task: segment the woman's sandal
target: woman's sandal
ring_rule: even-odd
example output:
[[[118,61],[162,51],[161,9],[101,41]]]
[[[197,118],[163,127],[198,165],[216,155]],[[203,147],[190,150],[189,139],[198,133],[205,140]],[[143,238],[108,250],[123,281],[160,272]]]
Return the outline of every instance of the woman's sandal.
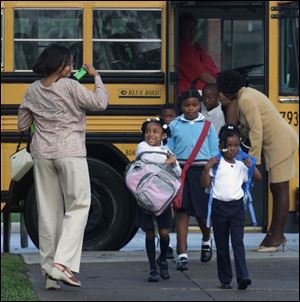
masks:
[[[259,246],[256,251],[261,252],[276,252],[281,245],[284,253],[284,248],[287,241],[288,240],[284,237],[281,241],[276,243],[277,244],[271,245],[266,245],[266,243],[265,242],[269,239],[267,238],[272,236],[272,233],[268,232],[265,237],[261,244]]]
[[[53,280],[62,281],[65,285],[77,287],[81,287],[81,283],[70,270],[70,269],[62,265],[58,264],[54,264],[54,265],[52,268],[49,278]]]

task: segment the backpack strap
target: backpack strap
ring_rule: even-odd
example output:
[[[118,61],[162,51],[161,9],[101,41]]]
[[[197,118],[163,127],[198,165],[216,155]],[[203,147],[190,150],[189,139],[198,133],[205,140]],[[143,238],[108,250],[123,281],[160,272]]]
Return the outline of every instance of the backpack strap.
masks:
[[[216,175],[217,167],[218,169],[219,164],[215,164],[212,168],[213,174],[213,178],[211,182],[210,192],[208,204],[208,209],[206,223],[206,227],[209,228],[210,228],[211,224],[211,214],[212,210],[213,194],[213,190],[212,190],[214,179]],[[220,160],[222,156],[223,155],[219,152],[216,156],[217,156],[218,160]]]
[[[248,206],[252,222],[253,226],[257,226],[257,222],[255,213],[254,209],[252,196],[249,189],[245,192],[244,199],[245,209]]]
[[[252,181],[255,169],[256,163],[256,158],[246,153],[240,149],[240,150],[236,157],[234,158],[237,160],[243,161],[243,162],[248,158],[250,158],[251,164],[250,162],[250,166],[248,169],[248,178],[247,182],[244,183],[243,187],[244,191],[249,190],[253,186],[253,182]]]
[[[245,210],[248,206],[250,214],[253,226],[257,226],[257,222],[255,213],[254,209],[252,196],[250,190],[253,185],[253,177],[255,169],[256,163],[256,158],[248,154],[240,149],[239,153],[236,157],[237,160],[245,161],[248,158],[250,158],[251,164],[250,162],[250,167],[248,169],[248,179],[243,185],[244,194],[244,198]]]

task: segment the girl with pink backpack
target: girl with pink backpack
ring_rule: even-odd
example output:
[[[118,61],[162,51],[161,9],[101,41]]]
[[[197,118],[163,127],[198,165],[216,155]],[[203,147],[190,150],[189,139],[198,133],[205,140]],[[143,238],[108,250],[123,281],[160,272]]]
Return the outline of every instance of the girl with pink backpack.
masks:
[[[159,282],[159,276],[164,279],[170,279],[170,274],[166,257],[170,239],[169,234],[169,229],[171,226],[172,220],[171,205],[169,205],[164,212],[157,216],[144,212],[141,207],[137,207],[136,222],[138,227],[140,227],[146,234],[145,245],[150,267],[150,272],[148,278],[149,282]],[[136,151],[136,158],[140,159],[144,162],[151,164],[161,164],[166,166],[166,171],[171,170],[170,173],[174,173],[179,179],[181,173],[181,169],[174,155],[169,150],[167,147],[162,145],[162,141],[167,137],[169,128],[161,119],[157,118],[155,119],[149,119],[144,122],[141,128],[141,132],[145,140],[139,144]],[[155,225],[157,224],[160,240],[160,255],[156,261],[155,238]]]

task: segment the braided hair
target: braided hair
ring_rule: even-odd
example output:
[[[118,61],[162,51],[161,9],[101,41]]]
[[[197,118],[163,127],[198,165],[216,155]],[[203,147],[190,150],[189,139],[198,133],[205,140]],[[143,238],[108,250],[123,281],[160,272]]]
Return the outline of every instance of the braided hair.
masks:
[[[202,98],[198,90],[196,89],[191,88],[191,89],[183,91],[180,96],[179,96],[177,100],[177,104],[178,108],[177,109],[180,115],[182,112],[181,107],[184,101],[185,100],[189,98],[194,98],[198,99],[199,103],[200,104],[201,104]]]
[[[231,124],[225,124],[225,125],[221,127],[219,134],[219,143],[222,149],[221,151],[223,152],[227,152],[223,150],[225,150],[227,145],[227,139],[230,137],[237,136],[240,141],[240,134],[238,129],[235,125]]]
[[[170,138],[171,132],[169,127],[163,120],[162,118],[156,117],[157,118],[150,119],[150,118],[143,122],[142,126],[141,127],[141,133],[144,138],[145,134],[145,133],[149,124],[152,123],[154,123],[158,125],[162,128],[164,134],[165,133],[168,139],[169,136]],[[167,142],[167,141],[165,138],[163,141],[164,146]]]

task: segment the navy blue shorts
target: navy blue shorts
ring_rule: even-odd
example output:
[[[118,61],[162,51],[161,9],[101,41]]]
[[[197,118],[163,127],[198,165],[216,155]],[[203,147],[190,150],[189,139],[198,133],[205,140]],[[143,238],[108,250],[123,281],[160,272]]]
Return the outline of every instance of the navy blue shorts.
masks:
[[[202,173],[204,166],[191,166],[187,172],[185,180],[183,195],[182,208],[179,210],[184,212],[188,215],[197,218],[205,218],[206,220],[208,206],[209,194],[205,193],[205,188],[201,186],[200,182]]]
[[[136,226],[141,228],[145,233],[147,230],[154,229],[154,227],[152,215],[145,214],[142,209],[138,206],[137,205],[136,218]],[[166,228],[170,228],[172,224],[172,217],[171,206],[170,206],[159,216],[153,216],[156,218],[157,224],[159,229]]]

